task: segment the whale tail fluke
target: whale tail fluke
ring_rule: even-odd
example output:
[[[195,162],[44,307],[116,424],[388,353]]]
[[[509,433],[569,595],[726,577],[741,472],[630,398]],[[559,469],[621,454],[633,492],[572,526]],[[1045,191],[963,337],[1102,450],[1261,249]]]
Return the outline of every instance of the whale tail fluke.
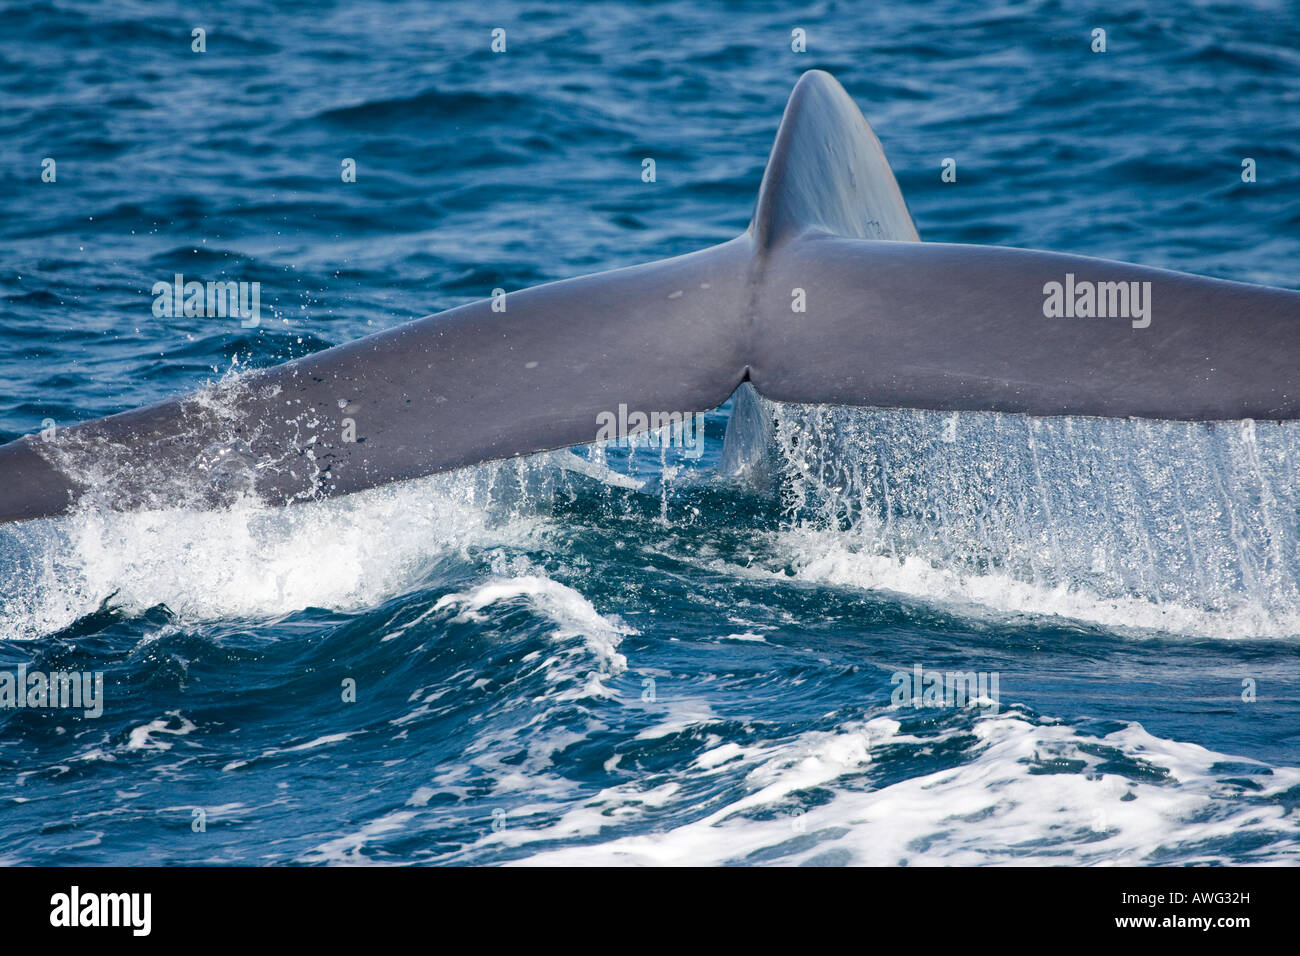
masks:
[[[784,402],[1020,413],[1042,416],[1104,416],[1203,421],[1243,419],[1288,420],[1300,417],[1300,293],[1082,256],[980,245],[884,242],[811,235],[789,246],[768,268],[767,283],[785,294],[765,297],[761,331],[750,354],[750,378],[761,395]],[[789,289],[805,289],[805,312],[791,315]]]
[[[1100,259],[1003,247],[915,242],[919,237],[880,144],[851,98],[831,75],[812,70],[796,84],[774,145],[751,228],[763,260],[761,291],[754,297],[754,335],[745,354],[750,379],[759,393],[773,400],[800,403],[1186,420],[1289,419],[1300,417],[1300,293]]]
[[[737,241],[677,258],[536,287],[469,304],[274,367],[224,379],[198,393],[55,431],[52,438],[30,436],[0,447],[0,523],[62,513],[89,491],[99,504],[118,509],[189,504],[215,506],[249,493],[272,504],[348,493],[473,464],[595,441],[606,422],[631,422],[628,433],[646,430],[653,414],[703,412],[724,403],[744,376],[738,310],[748,242]]]
[[[271,504],[340,494],[473,464],[596,441],[612,417],[633,432],[652,427],[655,417],[706,411],[722,403],[744,380],[769,399],[788,402],[1199,420],[1300,417],[1300,293],[1084,257],[997,247],[922,243],[878,141],[847,92],[827,73],[812,70],[797,83],[778,131],[749,230],[735,240],[686,256],[494,296],[281,365],[228,379],[192,395],[0,446],[0,522],[65,513],[87,494],[113,508],[220,502],[249,491]]]

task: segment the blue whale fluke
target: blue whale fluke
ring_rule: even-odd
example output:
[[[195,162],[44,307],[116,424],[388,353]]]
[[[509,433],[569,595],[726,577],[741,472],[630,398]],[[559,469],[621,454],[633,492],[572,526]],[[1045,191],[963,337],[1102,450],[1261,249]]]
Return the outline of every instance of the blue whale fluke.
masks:
[[[699,412],[721,405],[745,380],[768,399],[783,402],[1191,420],[1300,418],[1300,293],[1093,258],[987,246],[921,243],[879,142],[849,96],[829,73],[804,73],[789,99],[747,232],[732,241],[693,254],[509,293],[503,303],[475,302],[275,367],[246,374],[191,395],[0,446],[0,522],[66,513],[88,492],[114,509],[219,502],[242,490],[272,504],[349,493],[394,481],[596,440],[600,418],[623,405],[646,412]]]

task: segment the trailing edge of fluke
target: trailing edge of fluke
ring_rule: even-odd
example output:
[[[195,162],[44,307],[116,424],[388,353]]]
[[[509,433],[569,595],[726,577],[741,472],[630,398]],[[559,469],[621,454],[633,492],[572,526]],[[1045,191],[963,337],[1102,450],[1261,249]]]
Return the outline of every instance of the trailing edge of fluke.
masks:
[[[922,243],[877,139],[850,97],[830,74],[814,70],[801,76],[786,106],[748,230],[734,240],[693,254],[508,293],[505,312],[479,301],[162,403],[0,445],[0,522],[66,513],[86,495],[111,508],[220,503],[241,487],[271,504],[344,494],[394,481],[596,440],[600,416],[620,407],[691,412],[716,408],[746,379],[764,397],[783,402],[1191,420],[1300,418],[1300,293],[1091,258],[979,245]]]

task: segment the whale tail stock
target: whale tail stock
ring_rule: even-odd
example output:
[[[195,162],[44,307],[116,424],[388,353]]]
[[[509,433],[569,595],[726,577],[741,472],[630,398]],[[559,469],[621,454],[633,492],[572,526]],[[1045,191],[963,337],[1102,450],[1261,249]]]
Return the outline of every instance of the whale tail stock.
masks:
[[[798,81],[782,119],[749,229],[735,240],[686,256],[549,284],[470,304],[162,403],[0,445],[0,522],[63,514],[92,488],[97,500],[118,508],[221,502],[239,490],[275,503],[348,493],[398,480],[597,440],[600,417],[624,406],[647,413],[694,413],[717,407],[746,379],[766,398],[786,402],[1194,420],[1300,418],[1300,293],[1091,258],[999,247],[921,243],[879,142],[847,93],[829,74],[812,70]]]

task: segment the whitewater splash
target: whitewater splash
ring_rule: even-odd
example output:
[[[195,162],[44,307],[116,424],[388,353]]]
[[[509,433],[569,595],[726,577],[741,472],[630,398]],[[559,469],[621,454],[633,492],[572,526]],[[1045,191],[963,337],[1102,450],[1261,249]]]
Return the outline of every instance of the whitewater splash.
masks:
[[[887,410],[772,403],[745,385],[733,401],[719,470],[780,498],[783,517],[779,530],[754,529],[755,561],[727,572],[893,592],[952,607],[969,616],[1057,616],[1108,628],[1215,637],[1291,637],[1300,632],[1299,427],[1280,423],[1194,423]],[[87,502],[75,515],[0,529],[0,606],[10,638],[51,633],[98,609],[105,600],[132,613],[162,604],[185,620],[272,616],[311,606],[345,610],[372,605],[414,586],[439,559],[467,548],[526,543],[544,531],[557,490],[569,501],[595,486],[660,495],[658,524],[671,531],[669,501],[675,489],[699,480],[693,463],[598,444],[494,463],[329,500],[275,509],[242,498],[223,510],[169,509],[122,513]]]
[[[564,484],[571,469],[555,467],[550,456],[543,455],[400,483],[338,499],[286,507],[268,507],[245,497],[222,510],[175,508],[121,512],[88,503],[72,515],[8,526],[0,531],[0,609],[7,639],[33,638],[57,631],[105,606],[134,615],[163,604],[180,621],[208,621],[232,618],[267,618],[309,607],[343,610],[368,607],[408,590],[426,577],[437,562],[470,549],[524,544],[540,533],[546,522],[542,508]]]

